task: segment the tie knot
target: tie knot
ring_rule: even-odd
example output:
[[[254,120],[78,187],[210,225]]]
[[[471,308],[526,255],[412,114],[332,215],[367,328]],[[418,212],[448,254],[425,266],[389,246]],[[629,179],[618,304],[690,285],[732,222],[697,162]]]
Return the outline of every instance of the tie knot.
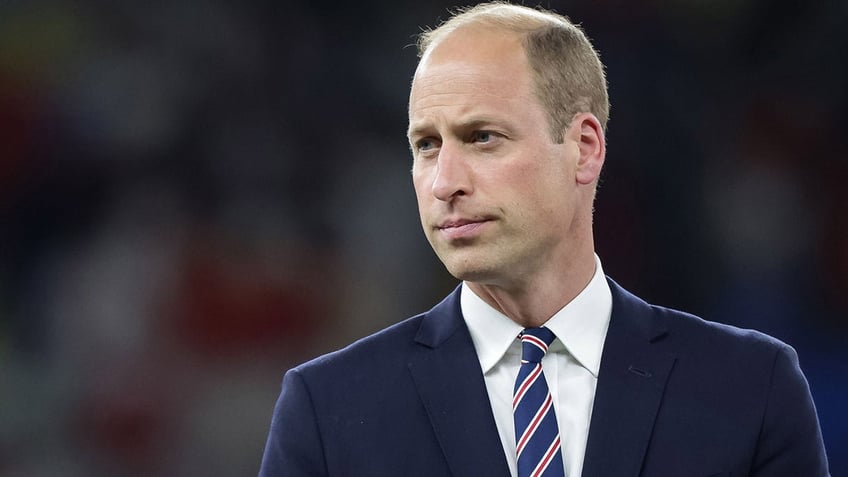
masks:
[[[539,363],[547,352],[548,348],[555,338],[555,334],[545,327],[540,327],[536,328],[528,328],[524,330],[520,336],[522,343],[522,362]]]

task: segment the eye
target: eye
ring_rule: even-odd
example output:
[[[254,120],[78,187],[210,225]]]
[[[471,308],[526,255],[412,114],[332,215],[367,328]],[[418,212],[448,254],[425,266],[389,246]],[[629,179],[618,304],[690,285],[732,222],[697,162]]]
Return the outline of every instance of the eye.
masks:
[[[418,141],[417,141],[415,145],[417,150],[422,151],[426,151],[435,147],[434,141],[430,139],[423,139]]]
[[[415,141],[413,145],[413,149],[415,153],[422,154],[430,154],[434,152],[440,145],[439,141],[431,137],[427,137]]]
[[[493,134],[488,131],[475,131],[472,135],[472,142],[483,143],[487,143],[493,141]]]

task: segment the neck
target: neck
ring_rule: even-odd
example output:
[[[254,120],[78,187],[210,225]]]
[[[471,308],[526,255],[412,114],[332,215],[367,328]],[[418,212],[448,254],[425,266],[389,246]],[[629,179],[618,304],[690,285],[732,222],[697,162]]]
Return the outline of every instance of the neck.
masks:
[[[553,267],[545,273],[540,273],[513,284],[505,285],[468,282],[469,288],[488,304],[525,328],[542,326],[546,322],[557,312],[570,302],[586,287],[593,277],[596,266],[593,250],[590,246],[588,253],[579,254],[571,263],[562,264],[558,267]]]

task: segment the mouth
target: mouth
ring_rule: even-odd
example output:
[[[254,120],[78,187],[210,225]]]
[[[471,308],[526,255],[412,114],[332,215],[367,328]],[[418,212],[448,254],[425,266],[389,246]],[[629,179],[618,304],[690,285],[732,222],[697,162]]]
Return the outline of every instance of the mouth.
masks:
[[[481,219],[461,219],[447,220],[435,227],[444,237],[450,240],[469,239],[479,235],[484,227],[492,220],[485,218]]]

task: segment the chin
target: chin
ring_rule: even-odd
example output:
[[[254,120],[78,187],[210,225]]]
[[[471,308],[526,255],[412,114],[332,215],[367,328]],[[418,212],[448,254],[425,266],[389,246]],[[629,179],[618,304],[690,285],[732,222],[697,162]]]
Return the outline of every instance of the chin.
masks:
[[[488,253],[481,253],[485,251],[475,247],[468,247],[466,248],[453,248],[437,251],[437,255],[450,274],[460,280],[475,282],[488,282],[493,280],[503,273],[498,254]]]
[[[457,279],[470,282],[485,282],[489,281],[496,275],[495,271],[490,265],[462,263],[462,264],[446,264],[445,265],[449,273]]]

